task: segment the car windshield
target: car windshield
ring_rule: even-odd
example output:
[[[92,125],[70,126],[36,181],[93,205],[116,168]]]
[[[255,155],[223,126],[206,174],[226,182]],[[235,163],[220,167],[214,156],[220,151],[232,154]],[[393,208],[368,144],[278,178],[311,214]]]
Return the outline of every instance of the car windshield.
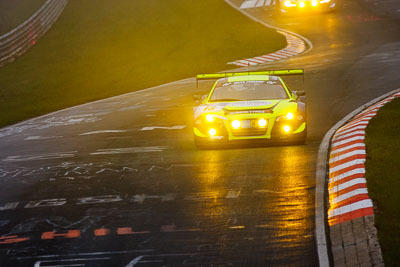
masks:
[[[283,86],[279,80],[270,80],[268,81],[247,81],[225,82],[218,83],[215,88],[208,102],[229,101],[255,100],[276,99],[284,99],[289,98]]]

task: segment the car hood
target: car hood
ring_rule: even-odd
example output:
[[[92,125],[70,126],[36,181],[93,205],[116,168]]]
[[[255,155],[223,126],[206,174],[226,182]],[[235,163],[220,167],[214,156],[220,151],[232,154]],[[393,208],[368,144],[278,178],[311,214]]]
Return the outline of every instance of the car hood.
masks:
[[[243,101],[231,102],[227,104],[224,108],[225,110],[230,111],[252,110],[269,109],[270,109],[274,107],[278,104],[279,104],[280,100],[254,100],[250,101]]]

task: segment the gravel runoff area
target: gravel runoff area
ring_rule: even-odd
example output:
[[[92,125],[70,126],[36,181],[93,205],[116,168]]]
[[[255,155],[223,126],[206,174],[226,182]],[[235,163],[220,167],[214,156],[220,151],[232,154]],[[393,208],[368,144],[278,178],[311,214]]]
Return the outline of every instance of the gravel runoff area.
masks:
[[[251,57],[274,52],[287,46],[286,38],[273,29],[268,28],[245,17],[222,0],[187,1],[183,0],[122,0],[118,1],[98,0],[93,9],[93,1],[88,0],[69,1],[61,16],[46,35],[26,54],[12,63],[0,69],[0,127],[57,110],[68,107],[194,76],[198,73],[222,71],[233,67],[226,64],[238,59]]]

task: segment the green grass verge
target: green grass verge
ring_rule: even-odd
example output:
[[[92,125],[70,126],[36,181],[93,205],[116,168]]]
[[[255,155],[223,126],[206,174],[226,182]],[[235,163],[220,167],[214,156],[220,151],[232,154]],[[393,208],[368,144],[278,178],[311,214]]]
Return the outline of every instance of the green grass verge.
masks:
[[[231,68],[227,63],[238,59],[260,55],[278,50],[286,46],[285,37],[273,30],[252,21],[227,5],[223,0],[203,0],[199,1],[177,0],[120,0],[116,1],[104,0],[70,1],[60,18],[50,31],[26,54],[12,63],[0,69],[0,127],[8,124],[70,106],[129,92],[193,76],[202,72],[215,72]]]
[[[4,34],[8,32],[22,23],[31,16],[44,4],[46,0],[0,0],[0,35]]]
[[[366,146],[367,150],[366,171],[367,184],[370,197],[372,198],[376,207],[376,216],[375,221],[378,232],[379,241],[383,252],[383,256],[386,266],[397,266],[398,262],[400,243],[400,151],[400,98],[397,98],[384,106],[370,122],[366,130]]]

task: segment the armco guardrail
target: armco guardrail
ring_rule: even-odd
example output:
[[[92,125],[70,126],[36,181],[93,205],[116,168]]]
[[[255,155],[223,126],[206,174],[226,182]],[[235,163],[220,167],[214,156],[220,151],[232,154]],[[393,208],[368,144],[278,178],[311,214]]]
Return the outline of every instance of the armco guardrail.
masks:
[[[47,0],[43,6],[27,20],[11,31],[1,36],[0,37],[0,67],[10,62],[27,51],[31,46],[35,45],[38,39],[45,34],[57,19],[67,4],[67,0]]]

